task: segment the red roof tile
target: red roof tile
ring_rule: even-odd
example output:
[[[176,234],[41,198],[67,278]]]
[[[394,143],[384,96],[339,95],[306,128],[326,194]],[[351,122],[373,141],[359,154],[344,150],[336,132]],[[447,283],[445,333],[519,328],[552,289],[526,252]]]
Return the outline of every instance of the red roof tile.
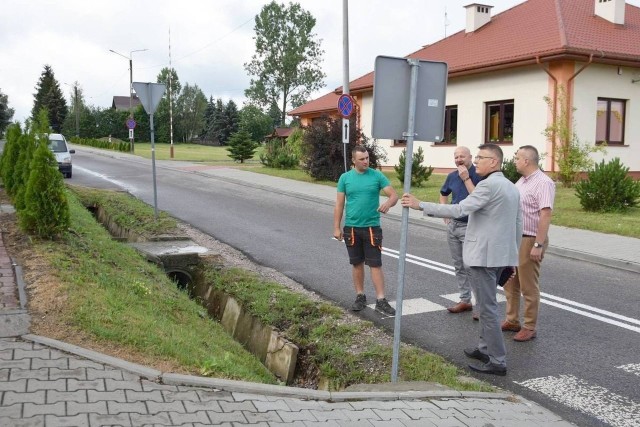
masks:
[[[337,93],[333,91],[329,93],[307,103],[288,112],[288,115],[295,116],[306,114],[310,114],[329,111],[334,110],[337,112],[337,107],[338,99],[341,93]]]
[[[586,60],[593,54],[593,62],[621,64],[640,67],[640,8],[629,4],[625,5],[625,25],[616,25],[594,14],[595,0],[528,0],[492,17],[489,23],[469,34],[463,30],[406,56],[412,58],[447,62],[450,77],[469,73],[480,72],[488,68],[509,68],[520,64],[535,63],[537,57],[541,60],[563,57]],[[369,90],[373,87],[374,73],[370,72],[350,83],[351,91]],[[320,98],[293,110],[305,113],[308,105],[314,103],[314,112],[318,111]]]

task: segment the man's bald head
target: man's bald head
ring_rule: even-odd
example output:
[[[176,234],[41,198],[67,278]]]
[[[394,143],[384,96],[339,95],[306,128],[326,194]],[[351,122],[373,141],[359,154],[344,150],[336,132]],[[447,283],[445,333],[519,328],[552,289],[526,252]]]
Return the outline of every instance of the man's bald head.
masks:
[[[468,169],[472,166],[472,158],[471,153],[468,147],[460,146],[455,149],[454,154],[454,159],[456,166],[464,165]]]

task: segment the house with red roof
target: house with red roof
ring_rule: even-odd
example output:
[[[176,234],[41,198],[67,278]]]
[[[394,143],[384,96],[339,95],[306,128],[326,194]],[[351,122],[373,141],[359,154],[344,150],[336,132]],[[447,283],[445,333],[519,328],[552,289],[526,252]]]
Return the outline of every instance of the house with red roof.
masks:
[[[425,153],[425,163],[443,171],[452,169],[454,147],[461,145],[469,147],[474,153],[479,144],[491,142],[499,144],[509,159],[521,145],[533,145],[544,155],[543,166],[546,171],[554,171],[558,168],[553,160],[558,141],[557,137],[546,138],[545,131],[562,111],[569,112],[574,133],[582,143],[597,144],[607,143],[606,152],[591,155],[597,161],[619,157],[635,176],[640,176],[640,8],[620,0],[527,0],[495,16],[491,15],[492,6],[475,3],[466,6],[466,25],[465,29],[406,56],[415,59],[446,62],[449,67],[443,142],[415,141],[414,151],[421,145]],[[371,72],[350,82],[350,94],[356,99],[359,124],[366,135],[371,136],[374,74]],[[323,115],[339,116],[336,102],[343,89],[339,88],[291,111],[289,115],[299,117],[303,125]],[[385,166],[394,166],[406,143],[402,140],[378,140],[389,156]]]

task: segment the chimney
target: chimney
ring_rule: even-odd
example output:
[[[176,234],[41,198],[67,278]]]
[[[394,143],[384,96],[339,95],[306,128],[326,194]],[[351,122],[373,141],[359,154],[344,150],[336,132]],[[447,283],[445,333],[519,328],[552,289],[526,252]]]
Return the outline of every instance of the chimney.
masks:
[[[595,0],[595,15],[600,17],[615,24],[624,25],[625,17],[625,0]]]
[[[466,33],[472,33],[486,24],[490,22],[491,18],[491,14],[490,13],[492,6],[474,3],[463,7],[467,8],[466,9]]]

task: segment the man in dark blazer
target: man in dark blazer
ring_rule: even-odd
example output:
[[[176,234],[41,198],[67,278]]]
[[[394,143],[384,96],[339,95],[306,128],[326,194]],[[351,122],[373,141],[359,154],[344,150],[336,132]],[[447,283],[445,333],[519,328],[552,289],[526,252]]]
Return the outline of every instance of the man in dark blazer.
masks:
[[[402,206],[423,211],[426,216],[454,218],[469,215],[463,251],[463,262],[469,267],[473,289],[476,298],[481,330],[477,347],[463,350],[468,357],[481,361],[482,365],[470,364],[471,369],[478,372],[497,375],[506,375],[506,350],[499,320],[496,292],[498,278],[505,267],[518,266],[518,251],[522,237],[522,217],[519,201],[519,193],[514,184],[505,178],[501,170],[503,155],[501,148],[494,144],[479,145],[479,151],[475,158],[476,172],[484,178],[470,195],[458,204],[450,205],[422,202],[408,192],[403,195],[401,201]]]

